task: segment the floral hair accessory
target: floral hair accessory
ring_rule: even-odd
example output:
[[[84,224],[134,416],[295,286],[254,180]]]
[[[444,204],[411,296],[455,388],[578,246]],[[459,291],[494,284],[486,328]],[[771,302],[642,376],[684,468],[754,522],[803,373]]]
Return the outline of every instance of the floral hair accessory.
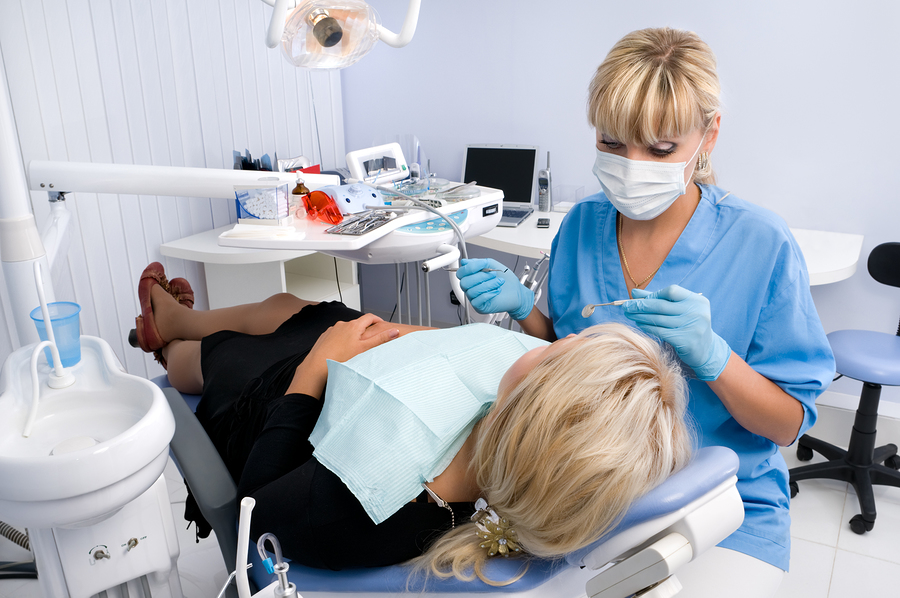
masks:
[[[499,516],[495,510],[487,504],[483,498],[479,498],[475,504],[476,512],[471,519],[476,522],[477,529],[476,534],[482,541],[479,546],[485,549],[489,558],[498,554],[507,557],[511,554],[521,552],[516,531],[511,526],[508,520]]]

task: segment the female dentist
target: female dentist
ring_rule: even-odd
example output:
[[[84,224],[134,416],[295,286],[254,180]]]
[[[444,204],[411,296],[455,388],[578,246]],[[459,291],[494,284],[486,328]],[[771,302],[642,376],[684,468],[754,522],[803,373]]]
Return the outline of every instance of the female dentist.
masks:
[[[701,559],[678,572],[687,596],[772,596],[788,567],[790,550],[788,470],[777,448],[791,444],[816,421],[815,400],[834,377],[834,360],[810,294],[808,274],[801,251],[781,218],[716,186],[709,159],[720,130],[719,87],[714,54],[694,33],[665,28],[633,31],[615,45],[597,71],[589,87],[588,117],[597,134],[595,172],[603,191],[578,203],[567,215],[552,246],[548,287],[549,318],[534,306],[534,295],[510,272],[483,272],[498,266],[494,260],[470,259],[456,273],[474,308],[481,313],[508,312],[528,334],[551,340],[608,320],[630,323],[670,344],[684,365],[690,392],[689,412],[698,428],[700,445],[727,445],[741,457],[738,488],[745,502],[745,519],[740,529]],[[585,307],[633,298],[619,306]]]

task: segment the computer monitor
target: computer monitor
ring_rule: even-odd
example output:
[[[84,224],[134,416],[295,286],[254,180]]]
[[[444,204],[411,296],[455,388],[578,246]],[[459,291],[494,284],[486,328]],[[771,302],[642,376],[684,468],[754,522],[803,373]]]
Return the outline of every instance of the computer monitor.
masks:
[[[474,144],[466,146],[462,182],[467,183],[475,180],[478,185],[502,190],[504,194],[504,204],[512,204],[529,205],[533,203],[538,171],[538,146],[502,144]]]

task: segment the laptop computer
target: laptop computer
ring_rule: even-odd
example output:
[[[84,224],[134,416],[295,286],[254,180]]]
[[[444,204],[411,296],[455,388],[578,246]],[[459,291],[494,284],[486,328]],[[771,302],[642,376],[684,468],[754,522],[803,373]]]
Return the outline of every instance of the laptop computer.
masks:
[[[502,190],[504,194],[503,215],[497,226],[508,227],[517,227],[534,212],[533,202],[538,170],[537,156],[538,146],[502,144],[474,144],[466,146],[463,168],[462,183],[476,181],[478,185]]]

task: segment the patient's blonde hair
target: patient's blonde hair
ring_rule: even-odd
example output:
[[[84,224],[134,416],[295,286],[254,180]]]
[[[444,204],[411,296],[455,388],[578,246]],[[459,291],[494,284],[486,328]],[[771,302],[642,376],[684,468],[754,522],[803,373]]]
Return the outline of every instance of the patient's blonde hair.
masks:
[[[605,324],[585,330],[560,351],[545,358],[498,401],[497,406],[476,428],[477,440],[471,465],[485,500],[516,529],[523,552],[546,558],[558,557],[594,542],[620,520],[630,504],[689,462],[694,440],[684,420],[686,404],[685,382],[675,361],[658,343],[638,331],[620,324]],[[491,585],[504,585],[517,580],[488,580],[482,571],[487,556],[476,534],[475,522],[457,522],[457,527],[440,538],[415,564],[439,576],[472,580],[475,575]]]
[[[707,130],[718,112],[720,90],[714,53],[695,33],[668,28],[635,30],[617,42],[597,70],[589,86],[588,120],[597,131],[623,143],[650,146],[662,139],[681,136],[697,129]],[[715,184],[715,176],[708,161],[703,169],[694,169],[693,180],[698,183]]]

